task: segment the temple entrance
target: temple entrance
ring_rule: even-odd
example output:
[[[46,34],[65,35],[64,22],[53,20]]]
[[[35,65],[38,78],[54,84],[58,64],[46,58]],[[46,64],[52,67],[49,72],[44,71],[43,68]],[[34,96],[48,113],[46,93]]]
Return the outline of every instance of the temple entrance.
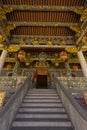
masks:
[[[51,85],[51,78],[49,72],[45,69],[37,69],[32,79],[32,84],[36,78],[36,88],[39,89],[37,88],[41,89],[45,89],[48,88],[48,81],[49,81]],[[49,79],[48,80],[48,78],[49,78]]]
[[[47,75],[38,75],[36,82],[36,88],[43,89],[45,88],[46,90],[47,86]]]

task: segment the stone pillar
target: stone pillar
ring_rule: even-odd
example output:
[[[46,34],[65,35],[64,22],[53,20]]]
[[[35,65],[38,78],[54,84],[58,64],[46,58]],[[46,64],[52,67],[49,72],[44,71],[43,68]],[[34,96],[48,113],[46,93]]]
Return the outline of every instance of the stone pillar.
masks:
[[[0,59],[0,75],[2,70],[2,69],[6,58],[7,54],[8,53],[6,49],[4,49],[1,54]]]
[[[83,54],[82,51],[79,51],[77,52],[78,57],[82,70],[84,76],[85,78],[87,80],[87,64]],[[87,81],[86,82],[87,82]]]
[[[18,71],[20,67],[20,62],[17,60],[13,69],[13,74],[15,77],[18,73]]]
[[[65,68],[67,73],[67,76],[71,76],[71,71],[68,61],[64,61],[66,62],[63,64],[65,64]]]

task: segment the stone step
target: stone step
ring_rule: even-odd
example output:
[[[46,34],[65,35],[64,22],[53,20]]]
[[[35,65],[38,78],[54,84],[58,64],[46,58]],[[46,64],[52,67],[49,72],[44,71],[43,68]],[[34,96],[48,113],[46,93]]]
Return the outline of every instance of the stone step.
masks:
[[[35,102],[39,102],[37,103],[42,102],[43,102],[47,103],[45,102],[49,103],[53,102],[51,103],[55,102],[53,103],[58,103],[62,102],[58,99],[53,100],[51,99],[52,100],[48,99],[47,100],[41,99],[43,100],[37,99],[24,99],[23,102],[29,102],[27,103]]]
[[[29,121],[31,122],[27,121],[14,121],[12,125],[14,127],[50,127],[48,126],[53,127],[71,127],[71,122],[69,121],[65,122],[67,121],[59,121],[61,122],[57,121],[49,121],[51,122],[47,121],[46,122],[44,121],[38,121],[40,122],[34,121]]]
[[[57,96],[25,96],[25,98],[32,99],[30,98],[34,99],[32,98],[37,99],[59,99],[59,97]]]
[[[55,92],[55,89],[29,89],[28,92],[35,92],[33,91],[37,92],[39,91],[42,92]]]
[[[30,93],[28,94],[33,93],[34,94],[35,93],[40,94],[38,93],[49,94],[55,94],[57,92],[53,91],[29,91],[26,93]]]
[[[52,127],[48,126],[50,127],[38,127],[40,128],[36,127],[31,128],[33,127],[14,127],[10,130],[75,130],[71,127]]]
[[[21,106],[24,107],[62,107],[62,104],[60,103],[22,103]]]
[[[60,118],[61,120],[61,118],[66,119],[68,118],[67,114],[18,114],[17,113],[16,118],[37,118],[35,119],[40,118],[46,118],[44,119],[48,118],[52,118],[52,119],[56,118],[56,119]]]
[[[69,119],[67,114],[66,113],[65,109],[64,109],[59,97],[54,89],[32,89],[28,91],[28,92],[24,98],[23,103],[22,101],[21,108],[20,106],[17,116],[16,114],[16,118],[13,123],[12,126],[11,130],[73,130],[71,122]]]
[[[19,112],[41,112],[45,113],[46,112],[50,113],[53,112],[65,112],[65,109],[63,108],[21,108],[20,107]]]
[[[44,93],[27,93],[26,96],[57,96],[57,94],[56,93],[52,94]]]

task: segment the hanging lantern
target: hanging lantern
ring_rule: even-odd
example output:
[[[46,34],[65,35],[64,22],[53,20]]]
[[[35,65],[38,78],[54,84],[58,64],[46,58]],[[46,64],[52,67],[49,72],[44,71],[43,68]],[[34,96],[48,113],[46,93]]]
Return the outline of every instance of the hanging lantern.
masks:
[[[67,53],[64,51],[63,50],[60,54],[60,60],[61,58],[64,62],[67,58]]]
[[[73,66],[73,70],[76,71],[78,71],[78,66],[74,65],[76,66]]]
[[[12,69],[12,65],[8,64],[6,68],[6,70],[10,71]]]
[[[18,56],[19,59],[21,60],[25,58],[25,52],[26,51],[23,50],[19,51]]]

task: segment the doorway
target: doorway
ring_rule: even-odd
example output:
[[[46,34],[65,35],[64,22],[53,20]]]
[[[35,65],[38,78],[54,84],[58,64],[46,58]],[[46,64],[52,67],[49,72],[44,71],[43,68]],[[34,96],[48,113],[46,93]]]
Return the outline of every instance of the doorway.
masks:
[[[42,89],[46,89],[47,87],[47,75],[38,75],[36,82],[36,88]]]

